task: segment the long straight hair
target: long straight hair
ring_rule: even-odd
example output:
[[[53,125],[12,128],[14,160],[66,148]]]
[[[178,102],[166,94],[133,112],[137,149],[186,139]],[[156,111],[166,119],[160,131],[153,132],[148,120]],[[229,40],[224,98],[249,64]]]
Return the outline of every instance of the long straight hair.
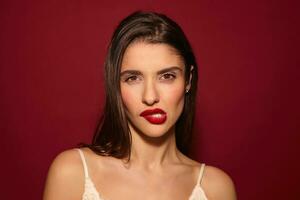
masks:
[[[121,21],[114,32],[110,43],[105,61],[105,86],[106,94],[104,111],[97,128],[93,137],[92,143],[86,146],[93,150],[97,154],[119,158],[126,158],[130,159],[131,145],[131,135],[120,91],[120,75],[122,59],[125,51],[130,44],[136,41],[141,41],[153,44],[166,44],[176,49],[185,62],[185,81],[188,85],[190,73],[192,73],[191,87],[189,91],[185,96],[183,110],[175,125],[175,135],[177,148],[183,153],[188,155],[192,132],[194,117],[198,74],[197,65],[193,51],[184,33],[178,24],[165,15],[153,12],[139,12],[133,13]]]

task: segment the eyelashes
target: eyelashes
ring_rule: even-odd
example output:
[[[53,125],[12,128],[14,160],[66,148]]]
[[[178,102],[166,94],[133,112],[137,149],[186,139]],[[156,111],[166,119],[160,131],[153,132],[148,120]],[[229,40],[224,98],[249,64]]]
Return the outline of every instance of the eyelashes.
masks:
[[[128,76],[124,76],[123,81],[130,84],[134,83],[138,83],[142,81],[143,80],[143,76],[141,75],[126,75]],[[170,82],[174,81],[177,77],[176,73],[173,73],[170,72],[166,73],[159,75],[158,80],[164,82]]]
[[[129,83],[135,83],[136,82],[137,83],[141,81],[141,77],[137,75],[131,75],[133,76],[129,76],[124,79],[124,82]]]
[[[166,73],[161,76],[161,80],[171,80],[176,79],[176,74],[170,73]]]

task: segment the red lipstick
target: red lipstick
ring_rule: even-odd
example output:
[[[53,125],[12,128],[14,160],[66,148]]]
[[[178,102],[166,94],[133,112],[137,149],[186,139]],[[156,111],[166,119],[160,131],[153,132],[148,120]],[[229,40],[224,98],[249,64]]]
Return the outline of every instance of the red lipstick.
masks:
[[[161,124],[165,122],[167,118],[167,114],[162,109],[156,108],[157,109],[147,110],[143,111],[140,115],[142,117],[143,117],[149,122],[153,124]]]

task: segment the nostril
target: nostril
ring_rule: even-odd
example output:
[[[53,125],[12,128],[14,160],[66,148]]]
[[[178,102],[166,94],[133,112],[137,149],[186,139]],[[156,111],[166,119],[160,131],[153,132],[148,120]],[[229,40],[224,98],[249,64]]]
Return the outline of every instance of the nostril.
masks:
[[[151,95],[147,94],[149,95],[144,95],[143,100],[144,103],[148,105],[152,105],[159,102],[159,100],[158,96],[153,94]]]
[[[145,103],[145,104],[150,106],[155,104],[159,102],[158,98],[145,98],[143,99],[143,103]]]

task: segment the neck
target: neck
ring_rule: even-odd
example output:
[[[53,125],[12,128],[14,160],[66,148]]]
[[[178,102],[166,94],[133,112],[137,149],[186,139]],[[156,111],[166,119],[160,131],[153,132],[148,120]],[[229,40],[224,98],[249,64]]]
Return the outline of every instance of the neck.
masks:
[[[171,128],[171,130],[162,136],[158,137],[150,137],[144,134],[138,132],[130,126],[132,137],[132,146],[130,158],[130,165],[140,167],[149,170],[153,170],[161,167],[166,164],[170,163],[179,162],[179,151],[176,146],[175,133],[175,128]]]

